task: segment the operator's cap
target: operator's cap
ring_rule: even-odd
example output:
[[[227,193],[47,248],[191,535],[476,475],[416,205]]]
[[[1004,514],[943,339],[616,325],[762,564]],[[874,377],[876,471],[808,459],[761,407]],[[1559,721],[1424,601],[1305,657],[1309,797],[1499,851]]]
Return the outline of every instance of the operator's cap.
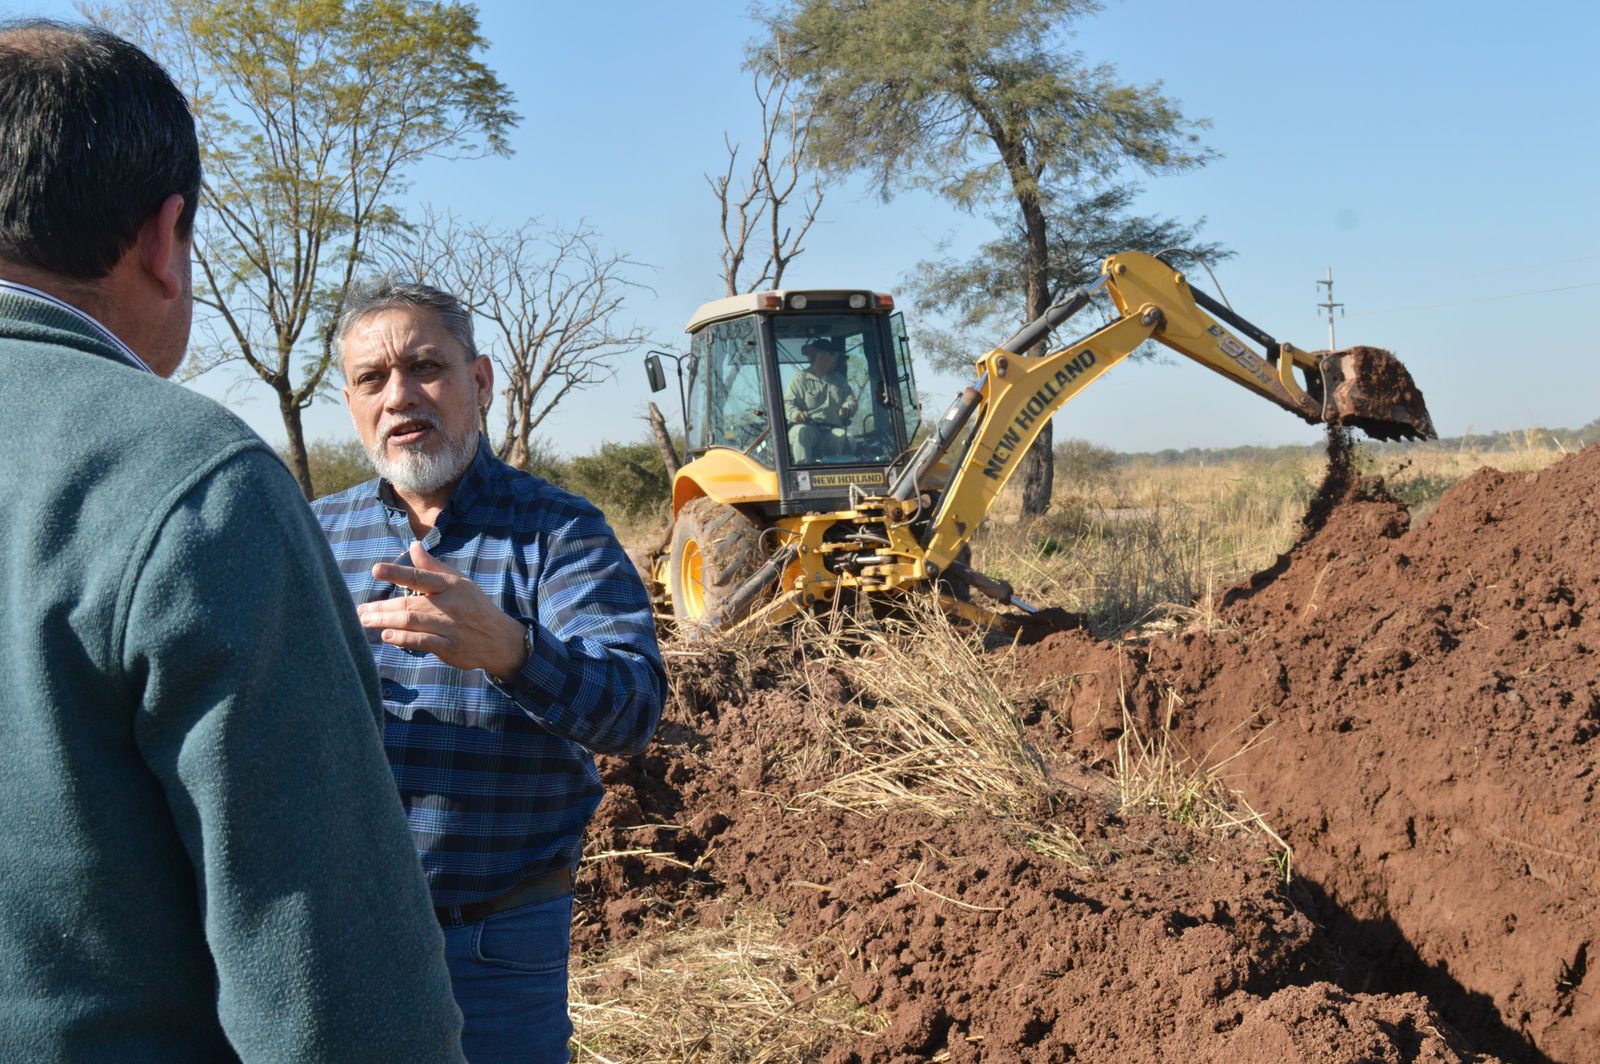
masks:
[[[812,357],[819,352],[825,351],[836,355],[843,354],[844,344],[837,337],[819,336],[806,341],[802,346],[802,351]]]

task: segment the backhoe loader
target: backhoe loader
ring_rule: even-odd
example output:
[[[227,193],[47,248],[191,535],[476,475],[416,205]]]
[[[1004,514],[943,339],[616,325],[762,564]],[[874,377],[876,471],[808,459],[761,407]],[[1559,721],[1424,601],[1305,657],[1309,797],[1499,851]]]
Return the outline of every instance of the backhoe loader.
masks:
[[[1373,347],[1312,354],[1275,339],[1190,283],[1183,273],[1152,255],[1129,251],[1108,257],[1096,282],[1078,288],[975,363],[977,376],[914,447],[920,420],[905,321],[887,294],[865,290],[769,291],[721,299],[704,305],[689,322],[690,352],[678,370],[690,461],[674,477],[670,538],[651,560],[655,600],[687,632],[773,622],[846,595],[884,598],[932,587],[948,611],[982,623],[1005,626],[1009,618],[972,600],[970,590],[1024,614],[1034,611],[1009,586],[968,566],[965,548],[1050,416],[1148,340],[1155,340],[1312,423],[1339,422],[1379,439],[1435,437],[1422,397],[1398,359]],[[1036,357],[1027,354],[1098,295],[1108,296],[1114,311],[1107,323],[1065,346]],[[654,391],[667,386],[658,354],[645,360]]]

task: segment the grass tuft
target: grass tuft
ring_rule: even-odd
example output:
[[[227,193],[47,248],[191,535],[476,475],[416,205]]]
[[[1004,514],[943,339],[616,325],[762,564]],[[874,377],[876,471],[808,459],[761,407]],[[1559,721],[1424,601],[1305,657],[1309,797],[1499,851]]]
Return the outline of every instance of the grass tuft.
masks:
[[[868,815],[912,806],[944,819],[985,811],[1019,833],[1036,851],[1085,869],[1089,862],[1077,837],[1050,820],[1059,791],[1038,751],[1028,740],[1016,705],[1028,695],[1003,686],[1014,650],[985,650],[982,632],[953,625],[928,597],[893,618],[869,627],[850,626],[837,613],[826,622],[804,621],[799,635],[814,657],[836,672],[852,696],[842,704],[819,697],[816,704],[831,708],[824,727],[831,748],[828,780],[802,797]]]
[[[1180,702],[1175,692],[1169,691],[1161,725],[1154,735],[1144,734],[1122,698],[1123,731],[1117,742],[1114,774],[1122,812],[1150,812],[1200,832],[1225,836],[1253,833],[1263,836],[1273,847],[1273,865],[1286,883],[1292,875],[1292,849],[1240,793],[1223,782],[1225,766],[1249,750],[1262,738],[1258,732],[1227,757],[1214,762],[1211,751],[1199,758],[1193,757],[1174,734],[1171,726]]]

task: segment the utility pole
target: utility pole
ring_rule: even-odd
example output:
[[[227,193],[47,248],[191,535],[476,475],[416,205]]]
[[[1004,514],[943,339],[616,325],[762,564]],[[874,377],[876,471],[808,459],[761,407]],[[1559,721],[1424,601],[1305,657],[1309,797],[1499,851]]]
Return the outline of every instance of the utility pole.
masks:
[[[1344,304],[1333,302],[1333,283],[1331,265],[1327,272],[1327,279],[1315,281],[1317,286],[1327,286],[1326,301],[1316,305],[1326,310],[1328,319],[1328,352],[1336,351],[1334,319],[1334,309],[1338,309],[1342,318]]]

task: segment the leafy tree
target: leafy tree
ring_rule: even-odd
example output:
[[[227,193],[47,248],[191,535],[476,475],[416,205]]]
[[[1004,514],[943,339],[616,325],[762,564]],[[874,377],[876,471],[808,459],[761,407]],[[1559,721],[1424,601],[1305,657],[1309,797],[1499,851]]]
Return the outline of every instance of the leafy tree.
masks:
[[[596,452],[570,458],[564,466],[563,486],[587,498],[612,516],[633,518],[659,511],[671,499],[671,480],[662,464],[654,442],[616,443],[607,441]]]
[[[1187,119],[1159,87],[1122,84],[1111,65],[1093,64],[1063,46],[1073,22],[1100,9],[1093,0],[795,0],[765,18],[771,37],[755,49],[751,60],[758,68],[786,72],[801,85],[810,116],[810,151],[828,169],[865,171],[884,198],[906,188],[927,188],[965,209],[1005,206],[1023,255],[1017,297],[1025,321],[1042,314],[1052,299],[1051,217],[1130,167],[1152,174],[1180,171],[1203,164],[1210,157],[1195,133],[1204,124]],[[1051,433],[1048,424],[1023,465],[1023,511],[1037,515],[1048,507],[1052,485]]]
[[[291,466],[308,498],[314,488],[300,416],[327,384],[337,312],[375,237],[398,222],[394,199],[405,187],[407,169],[421,160],[509,153],[505,135],[516,120],[509,91],[476,55],[484,46],[473,5],[442,0],[134,0],[98,15],[101,20],[147,45],[188,90],[198,121],[205,178],[195,240],[198,303],[214,312],[198,320],[190,375],[240,360],[276,394]]]
[[[1087,490],[1109,482],[1122,463],[1122,457],[1115,451],[1078,438],[1069,438],[1057,444],[1054,451],[1055,464],[1059,475],[1069,483]]]
[[[335,493],[370,479],[376,475],[365,450],[359,440],[332,441],[322,440],[308,444],[307,457],[313,480],[316,485],[319,496]],[[280,451],[280,457],[289,465],[290,457]]]
[[[1024,290],[1028,243],[1008,218],[996,216],[996,225],[1007,234],[985,243],[971,257],[925,260],[917,265],[909,281],[909,294],[915,305],[938,308],[955,319],[951,329],[919,325],[917,346],[935,367],[954,372],[969,370],[976,355],[990,350],[1016,326],[1017,293]],[[1169,261],[1213,265],[1233,254],[1215,243],[1198,240],[1199,226],[1158,217],[1129,214],[1128,208],[1139,189],[1126,183],[1106,188],[1062,205],[1047,220],[1050,247],[1049,290],[1054,298],[1097,278],[1105,257],[1124,250],[1167,251]]]

